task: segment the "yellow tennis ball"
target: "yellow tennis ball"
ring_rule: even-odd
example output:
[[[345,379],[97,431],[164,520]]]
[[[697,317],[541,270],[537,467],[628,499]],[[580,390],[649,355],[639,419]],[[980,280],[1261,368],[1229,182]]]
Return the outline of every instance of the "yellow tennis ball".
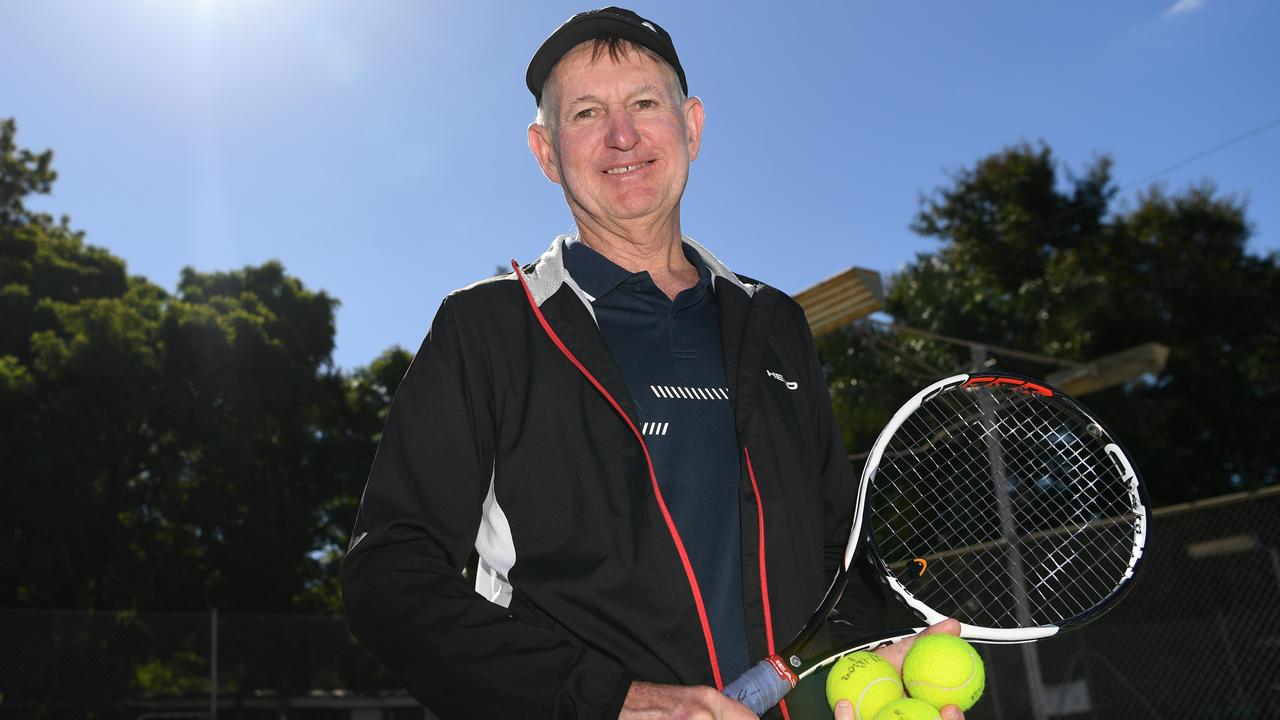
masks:
[[[985,685],[985,670],[980,657],[971,645],[957,636],[945,634],[936,634],[917,638],[903,663],[903,679],[906,690],[911,697],[923,700],[937,708],[952,704],[966,710],[970,709],[981,696]]]
[[[853,704],[856,720],[871,720],[881,707],[894,700],[904,697],[903,685],[894,666],[880,656],[870,652],[855,652],[842,657],[833,666],[827,677],[826,684],[827,699],[832,710],[840,699],[847,699]]]
[[[921,700],[910,698],[905,698],[893,701],[886,705],[879,711],[873,720],[941,720],[939,710],[928,703]]]

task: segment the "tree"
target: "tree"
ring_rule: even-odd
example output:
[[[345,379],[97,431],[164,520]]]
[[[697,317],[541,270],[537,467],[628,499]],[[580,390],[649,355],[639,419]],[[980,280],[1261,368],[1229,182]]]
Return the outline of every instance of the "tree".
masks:
[[[350,380],[331,365],[336,300],[310,290],[276,263],[215,274],[185,269],[174,295],[140,277],[128,277],[124,261],[84,242],[84,234],[26,207],[27,197],[53,187],[52,154],[17,150],[13,121],[0,124],[0,328],[0,465],[5,469],[0,504],[0,605],[68,608],[269,610],[334,609],[332,552],[340,526],[349,528],[381,419],[368,407],[377,394],[368,388],[405,355],[393,353]]]
[[[26,224],[44,216],[30,213],[22,201],[31,194],[44,194],[50,191],[57,174],[52,169],[52,150],[37,154],[25,149],[18,149],[16,142],[16,123],[12,118],[0,120],[0,226],[8,227]]]
[[[1171,196],[1158,186],[1140,194],[1135,207],[1112,207],[1116,192],[1107,157],[1095,161],[1078,178],[1067,172],[1064,188],[1050,148],[1023,144],[985,158],[922,201],[912,230],[943,242],[936,252],[923,254],[893,279],[886,308],[899,324],[1074,361],[1086,361],[1151,340],[1171,346],[1172,354],[1164,372],[1086,397],[1085,402],[1109,423],[1137,458],[1157,502],[1168,503],[1275,483],[1280,472],[1280,452],[1270,440],[1280,428],[1280,413],[1275,408],[1280,382],[1280,322],[1266,309],[1280,306],[1280,270],[1275,256],[1257,257],[1246,252],[1249,229],[1243,202],[1219,196],[1208,182]],[[849,447],[866,450],[890,412],[928,377],[970,366],[966,349],[905,336],[863,324],[821,342]],[[1001,357],[1003,368],[1043,376],[1046,367]]]
[[[143,280],[126,278],[124,263],[102,250],[85,246],[82,233],[71,230],[66,217],[56,224],[50,216],[29,211],[23,201],[29,192],[48,192],[56,175],[50,167],[51,154],[15,150],[13,121],[4,121],[0,126],[0,307],[5,320],[0,331],[0,458],[7,479],[0,497],[0,524],[6,540],[0,552],[0,589],[7,604],[96,606],[95,598],[114,598],[131,579],[120,567],[135,540],[122,518],[133,514],[129,478],[138,472],[138,460],[147,440],[143,415],[134,399],[155,390],[153,342],[161,291]]]
[[[203,684],[205,628],[150,611],[205,611],[212,606],[243,613],[224,620],[223,689],[247,692],[265,683],[284,693],[304,693],[315,687],[388,687],[389,680],[330,617],[294,619],[291,626],[242,614],[265,612],[340,612],[337,569],[392,394],[413,356],[394,347],[366,367],[345,374],[331,364],[336,300],[290,276],[278,261],[222,273],[183,269],[175,293],[128,273],[123,260],[85,242],[85,234],[28,207],[31,194],[49,193],[56,178],[51,154],[18,149],[14,121],[0,121],[0,413],[0,615],[0,634],[18,650],[0,656],[0,696],[10,702],[70,701],[104,706],[140,694],[190,693]],[[88,614],[22,612],[38,608],[91,610]],[[299,654],[298,639],[316,655]]]
[[[338,567],[347,546],[368,471],[377,448],[393,395],[413,359],[413,354],[398,346],[392,346],[368,365],[354,370],[344,378],[345,404],[328,407],[334,415],[326,419],[325,426],[334,429],[325,448],[330,455],[323,464],[330,469],[340,490],[321,506],[315,531],[315,575],[307,584],[305,601],[299,605],[314,610],[341,614],[342,606]]]

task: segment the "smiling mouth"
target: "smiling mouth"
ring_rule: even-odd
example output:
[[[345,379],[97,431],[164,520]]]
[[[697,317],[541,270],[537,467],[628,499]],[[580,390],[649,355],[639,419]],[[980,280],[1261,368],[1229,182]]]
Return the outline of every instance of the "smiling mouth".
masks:
[[[604,171],[605,174],[616,175],[628,173],[639,169],[645,167],[654,161],[644,161],[646,162],[621,167],[611,168]]]

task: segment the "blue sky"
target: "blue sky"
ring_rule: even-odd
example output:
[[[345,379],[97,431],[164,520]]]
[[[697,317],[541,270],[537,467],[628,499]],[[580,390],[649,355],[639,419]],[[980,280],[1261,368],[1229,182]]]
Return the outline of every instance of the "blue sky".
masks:
[[[410,0],[0,0],[0,117],[16,117],[21,147],[55,150],[56,192],[35,206],[70,217],[91,241],[126,259],[131,271],[172,289],[182,266],[221,271],[278,258],[293,276],[340,299],[336,362],[345,368],[365,364],[392,343],[415,349],[442,297],[513,258],[530,261],[572,223],[558,188],[543,179],[524,143],[534,104],[522,81],[527,60],[546,35],[581,3]],[[694,164],[683,210],[684,231],[708,245],[732,267],[792,293],[853,264],[889,273],[936,245],[907,230],[920,197],[981,157],[1020,140],[1047,142],[1068,168],[1079,169],[1103,152],[1116,158],[1115,177],[1131,199],[1139,180],[1279,118],[1280,4],[1270,0],[1147,0],[1061,2],[653,2],[630,5],[668,28],[708,117],[702,155]],[[1256,253],[1280,250],[1280,125],[1158,177],[1173,191],[1206,177],[1249,201]]]

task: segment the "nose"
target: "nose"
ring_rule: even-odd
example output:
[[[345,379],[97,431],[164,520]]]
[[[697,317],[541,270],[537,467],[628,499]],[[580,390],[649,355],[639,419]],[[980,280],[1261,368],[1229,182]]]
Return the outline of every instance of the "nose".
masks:
[[[608,120],[609,124],[605,138],[607,146],[614,149],[625,151],[632,149],[640,142],[640,137],[635,125],[634,119],[629,112],[610,112]]]

